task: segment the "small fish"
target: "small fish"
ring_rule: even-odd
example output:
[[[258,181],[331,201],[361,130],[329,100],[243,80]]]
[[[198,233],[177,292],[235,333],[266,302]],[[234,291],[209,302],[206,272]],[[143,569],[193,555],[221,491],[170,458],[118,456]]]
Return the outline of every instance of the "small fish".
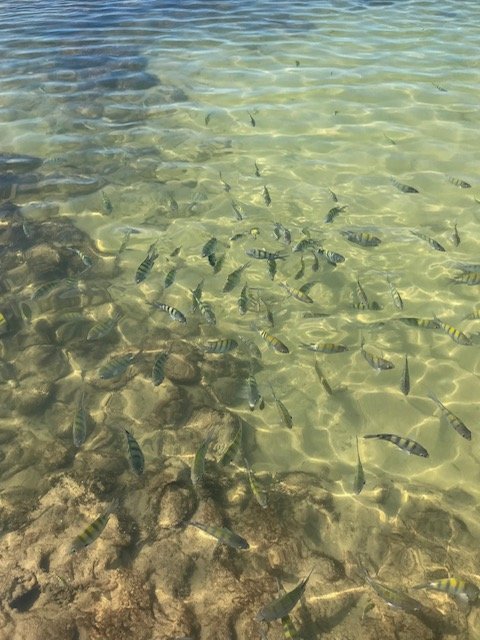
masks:
[[[303,278],[305,271],[305,267],[304,258],[302,254],[301,258],[300,267],[299,271],[295,274],[294,279],[299,279]]]
[[[367,232],[357,232],[350,230],[347,230],[339,232],[349,241],[364,247],[370,247],[377,246],[381,243],[381,239]]]
[[[262,508],[266,508],[268,506],[267,495],[264,489],[260,485],[257,480],[246,458],[244,458],[245,467],[247,471],[249,480],[250,487],[255,498],[257,502]]]
[[[473,583],[452,577],[449,577],[430,582],[425,583],[414,586],[413,589],[425,589],[434,590],[446,593],[453,596],[461,601],[465,603],[472,604],[476,602],[480,595],[480,589]]]
[[[191,469],[191,480],[193,485],[196,486],[200,483],[204,475],[205,471],[205,459],[208,448],[210,444],[213,439],[213,433],[210,433],[200,445],[195,454]]]
[[[234,235],[230,237],[230,241],[233,242],[238,240],[246,236],[246,233],[244,232],[238,232],[240,233],[235,233]]]
[[[96,540],[101,534],[105,528],[110,516],[110,515],[117,505],[117,501],[113,501],[111,505],[107,508],[105,512],[85,528],[86,529],[75,538],[70,548],[70,553],[73,554],[83,548],[88,546]]]
[[[343,211],[347,208],[347,205],[343,206],[336,206],[330,209],[326,216],[324,220],[325,223],[332,223],[335,218]]]
[[[233,350],[238,347],[237,341],[231,338],[225,338],[221,339],[209,340],[202,346],[203,350],[207,353],[224,354]]]
[[[99,377],[102,379],[110,379],[122,375],[137,356],[131,353],[127,353],[127,354],[119,356],[115,356],[110,359],[104,366],[99,369]]]
[[[271,198],[267,187],[264,184],[263,191],[263,195],[265,203],[267,207],[270,206],[271,202]]]
[[[202,257],[207,257],[215,253],[215,251],[217,244],[217,239],[216,237],[212,237],[205,243],[202,249],[201,254]]]
[[[422,445],[411,439],[392,434],[384,433],[372,434],[363,436],[365,439],[374,438],[391,442],[409,454],[416,455],[422,457],[428,457],[429,455],[426,449]]]
[[[77,255],[80,259],[83,264],[86,268],[87,269],[91,268],[93,265],[93,261],[91,257],[86,254],[82,251],[74,247],[67,247],[67,250]]]
[[[271,310],[263,298],[259,297],[259,301],[262,303],[265,308],[265,313],[264,317],[265,319],[271,327],[274,327],[274,319],[273,314]]]
[[[462,189],[471,188],[471,184],[463,180],[457,178],[449,177],[448,179],[450,183]]]
[[[263,399],[259,392],[257,382],[252,370],[246,380],[247,390],[248,402],[250,410],[253,411],[258,403],[260,409],[264,409],[264,404]]]
[[[233,201],[231,201],[231,205],[235,215],[235,219],[236,217],[237,221],[240,221],[244,219],[244,215],[243,215],[241,210],[238,204]]]
[[[458,247],[461,241],[458,232],[457,228],[457,224],[455,222],[454,227],[454,229],[451,236],[452,243],[453,243],[455,247]]]
[[[358,278],[357,277],[356,289],[356,293],[359,300],[361,304],[363,304],[367,309],[369,305],[368,301],[368,298],[365,291],[362,286]]]
[[[246,262],[246,263],[235,270],[228,275],[226,282],[223,288],[224,293],[232,291],[238,284],[242,275],[243,271],[250,265],[250,262]]]
[[[164,279],[164,288],[166,289],[173,285],[175,281],[177,271],[177,267],[172,267],[167,273]]]
[[[176,308],[165,303],[157,302],[152,302],[154,303],[149,303],[151,306],[161,311],[168,313],[168,314],[172,320],[185,324],[187,320],[184,314]]]
[[[156,358],[153,366],[152,373],[152,379],[154,386],[158,386],[164,381],[165,377],[165,366],[169,356],[169,352],[160,352]]]
[[[224,189],[227,193],[230,192],[231,188],[231,185],[230,185],[223,179],[222,174],[223,173],[219,172],[219,177],[221,182],[222,182]]]
[[[144,281],[151,271],[157,258],[158,258],[159,254],[156,250],[156,246],[158,241],[156,241],[150,246],[146,258],[142,262],[137,269],[135,276],[135,283],[138,284]]]
[[[222,255],[215,259],[215,263],[213,266],[213,273],[216,274],[220,272],[223,266],[226,254],[224,252]],[[208,257],[211,258],[212,256]]]
[[[467,440],[471,440],[472,434],[470,430],[466,426],[455,414],[448,409],[444,405],[432,391],[426,394],[440,409],[442,413],[446,418],[451,427],[461,436]]]
[[[405,361],[400,382],[400,388],[402,392],[405,396],[409,394],[410,388],[410,378],[409,373],[408,358],[405,354]]]
[[[205,124],[207,127],[213,114],[213,112],[209,112],[205,117]]]
[[[174,257],[178,256],[181,250],[181,246],[178,247],[177,247],[170,253],[170,257]]]
[[[311,265],[312,272],[317,272],[319,268],[319,262],[318,257],[316,252],[312,252],[313,259],[312,266]]]
[[[232,462],[238,454],[241,447],[243,432],[242,424],[241,423],[231,443],[230,443],[220,459],[220,465],[225,466]]]
[[[407,594],[387,586],[370,577],[366,569],[363,569],[363,573],[366,581],[381,598],[387,602],[391,607],[401,609],[410,612],[420,611],[423,607],[421,603],[407,595]]]
[[[432,82],[432,84],[435,88],[441,92],[447,92],[447,89],[446,89],[438,84]]]
[[[397,142],[385,134],[383,134],[385,138],[390,144],[395,145],[397,144]]]
[[[391,180],[393,185],[399,190],[404,193],[419,193],[419,191],[415,188],[409,185],[405,184],[399,182],[393,178]]]
[[[333,343],[300,343],[300,346],[311,351],[321,353],[331,354],[340,353],[348,351],[348,347],[346,345]]]
[[[329,395],[333,395],[334,392],[324,375],[318,364],[318,362],[315,358],[315,362],[314,364],[317,375],[324,389],[327,393]]]
[[[291,243],[291,232],[280,223],[276,222],[274,226],[273,234],[276,239],[281,241],[288,245],[292,244]]]
[[[389,286],[390,292],[394,306],[399,310],[403,310],[403,302],[401,297],[396,288],[387,276],[387,281]]]
[[[255,358],[260,359],[262,358],[262,353],[253,340],[244,337],[239,334],[238,338],[248,353],[251,358]]]
[[[254,162],[255,170],[255,176],[257,177],[261,177],[260,169],[259,168],[256,162]]]
[[[50,282],[42,284],[34,291],[30,297],[31,301],[37,300],[43,298],[47,296],[55,289],[64,284],[64,280],[55,280]]]
[[[198,308],[202,316],[208,324],[212,325],[216,325],[216,317],[212,306],[210,303],[199,300],[198,303]]]
[[[85,409],[85,403],[84,394],[83,390],[78,401],[75,409],[72,427],[74,446],[79,447],[85,442],[87,429],[87,413]]]
[[[447,323],[442,322],[436,317],[435,319],[439,328],[455,342],[458,344],[466,346],[472,346],[472,341],[468,336],[458,329]]]
[[[248,256],[256,259],[273,260],[273,261],[281,259],[282,260],[286,258],[286,256],[279,252],[270,252],[263,249],[251,248],[253,249],[247,249],[244,253]]]
[[[446,251],[444,247],[438,242],[434,239],[425,234],[411,230],[411,233],[415,236],[425,241],[434,249],[438,251],[444,252]]]
[[[192,295],[192,313],[196,312],[198,308],[198,304],[202,296],[203,288],[203,278],[198,284],[195,289],[191,291]]]
[[[250,118],[251,126],[254,127],[256,126],[256,122],[251,113],[249,111],[248,113]]]
[[[290,286],[285,282],[279,284],[288,292],[289,296],[290,295],[297,300],[301,302],[308,303],[313,303],[313,299],[308,295],[300,290]]]
[[[293,419],[283,402],[279,400],[274,390],[272,385],[270,383],[269,387],[270,386],[279,415],[284,424],[287,428],[292,429],[293,425]]]
[[[262,338],[266,341],[267,345],[275,351],[279,353],[289,353],[289,350],[287,346],[275,336],[270,334],[265,330],[257,329]]]
[[[243,538],[226,527],[219,527],[208,525],[195,521],[190,521],[189,524],[202,530],[217,539],[218,543],[224,544],[236,549],[249,549],[249,543]]]
[[[123,313],[120,311],[116,311],[112,318],[96,323],[91,327],[86,337],[87,341],[92,341],[99,340],[107,336],[117,325],[119,320],[123,317]]]
[[[330,195],[331,199],[335,202],[338,202],[338,198],[336,194],[330,189],[329,190]]]
[[[413,326],[420,328],[434,329],[438,329],[439,325],[437,320],[426,318],[405,317],[397,319],[408,325]]]
[[[480,319],[480,309],[476,308],[478,309],[474,309],[474,311],[468,314],[463,318],[465,319],[472,319],[470,320]]]
[[[177,213],[179,209],[179,207],[178,203],[175,198],[173,193],[172,192],[168,192],[167,197],[171,213]]]
[[[289,614],[301,598],[304,592],[313,569],[292,591],[286,593],[265,606],[259,611],[255,619],[256,621],[260,622],[262,621],[269,622],[279,618],[283,618]]]
[[[365,478],[362,464],[360,458],[359,451],[358,436],[356,436],[357,460],[357,466],[355,475],[354,480],[353,489],[355,494],[359,495],[363,488],[365,484]]]
[[[207,258],[209,263],[214,269],[217,263],[217,258],[215,253],[212,253],[207,256]]]
[[[390,361],[382,357],[376,355],[369,352],[364,349],[364,342],[362,338],[361,347],[361,352],[365,359],[371,367],[378,371],[385,370],[389,370],[394,368],[394,364]]]
[[[472,286],[480,285],[480,266],[478,271],[466,271],[456,276],[451,282],[454,284],[464,284]]]
[[[314,250],[318,249],[319,243],[317,240],[308,237],[301,240],[292,248],[292,252],[303,252],[309,250]]]
[[[287,640],[302,640],[298,633],[298,632],[290,616],[288,615],[281,618],[281,622],[284,636]]]
[[[137,441],[134,437],[129,431],[125,429],[126,436],[130,461],[132,469],[136,475],[141,475],[144,470],[144,456],[139,445]]]
[[[339,253],[327,250],[322,249],[318,249],[317,253],[325,258],[329,264],[335,266],[338,264],[345,262],[345,257]]]
[[[103,208],[106,214],[111,214],[113,211],[113,206],[110,199],[107,194],[103,191],[102,192],[101,191],[102,195]]]
[[[246,282],[245,284],[241,291],[238,301],[238,307],[240,315],[244,315],[247,313],[248,307],[248,286]]]

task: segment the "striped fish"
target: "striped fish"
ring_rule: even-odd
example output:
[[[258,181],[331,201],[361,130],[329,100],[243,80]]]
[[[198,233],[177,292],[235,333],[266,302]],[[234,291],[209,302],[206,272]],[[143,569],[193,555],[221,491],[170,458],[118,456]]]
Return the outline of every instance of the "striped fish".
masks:
[[[175,281],[177,271],[177,267],[172,267],[167,273],[164,279],[164,288],[166,289],[173,285]]]
[[[190,521],[189,524],[198,528],[217,539],[218,543],[225,544],[236,549],[249,549],[249,543],[242,537],[225,527],[220,527],[204,524],[197,521]]]
[[[155,262],[159,255],[160,254],[156,251],[156,247],[158,240],[150,246],[146,258],[142,262],[137,269],[135,276],[135,283],[138,284],[145,280],[148,275],[152,269]]]
[[[428,318],[405,317],[397,319],[410,326],[414,326],[420,328],[435,329],[439,329],[439,324],[437,320]]]
[[[300,343],[300,346],[313,352],[331,354],[340,353],[348,351],[348,347],[342,344],[330,343]]]
[[[167,360],[169,356],[169,352],[160,352],[155,360],[152,371],[152,379],[154,386],[159,386],[163,381],[165,377],[165,367]]]
[[[132,469],[136,475],[141,475],[144,470],[144,456],[139,445],[137,441],[134,437],[129,431],[125,429],[130,461]]]
[[[315,362],[314,364],[317,375],[324,389],[327,393],[329,395],[333,395],[334,392],[324,375],[320,367],[316,358],[315,357]]]
[[[200,445],[197,450],[195,454],[191,469],[191,476],[192,484],[195,486],[200,483],[203,478],[205,471],[205,459],[208,448],[210,444],[213,439],[213,433],[210,433]]]
[[[41,285],[33,292],[30,298],[32,301],[40,299],[45,297],[50,294],[53,290],[62,285],[65,281],[58,279],[60,280],[55,280]]]
[[[103,531],[113,510],[117,507],[119,501],[114,500],[104,513],[86,527],[84,531],[75,538],[70,548],[70,553],[73,554],[83,548],[88,546],[96,540]]]
[[[253,248],[245,250],[245,254],[249,257],[256,259],[267,260],[277,260],[282,259],[282,260],[286,258],[285,254],[278,252],[270,252],[262,249]]]
[[[287,428],[292,429],[293,425],[293,419],[283,402],[279,400],[277,396],[271,383],[269,383],[279,415],[282,421]]]
[[[267,495],[264,489],[260,485],[255,476],[246,458],[244,458],[245,467],[247,471],[249,480],[250,487],[255,498],[257,502],[262,508],[266,508],[268,506],[267,499]]]
[[[381,243],[381,239],[367,232],[357,232],[350,230],[341,231],[341,235],[342,235],[349,241],[364,247],[370,247],[377,246]]]
[[[392,184],[399,190],[404,193],[419,193],[419,191],[415,188],[409,185],[398,182],[397,180],[392,177],[391,180]]]
[[[279,339],[275,336],[262,329],[257,329],[260,335],[265,341],[270,348],[279,353],[289,353],[288,347]]]
[[[168,313],[168,314],[172,320],[185,324],[187,320],[184,314],[176,308],[165,303],[157,302],[152,302],[154,303],[149,303],[151,306],[161,311]]]
[[[250,265],[249,261],[232,272],[227,276],[227,279],[223,288],[223,293],[229,292],[235,288],[238,284],[240,280],[243,271]]]
[[[451,240],[455,247],[458,247],[460,243],[461,242],[456,223],[454,223],[454,228],[451,236]]]
[[[116,311],[112,318],[97,323],[92,326],[88,333],[86,337],[87,341],[92,341],[101,339],[107,336],[114,328],[123,315],[122,311]]]
[[[84,392],[82,391],[78,402],[75,409],[72,427],[74,446],[79,447],[85,442],[87,429],[87,414],[85,409]]]
[[[203,288],[203,280],[201,280],[198,284],[195,289],[191,291],[192,297],[192,313],[196,312],[198,308],[198,304],[202,296]]]
[[[403,302],[401,297],[396,288],[390,280],[388,277],[387,280],[389,286],[390,292],[394,306],[399,310],[403,310]]]
[[[433,392],[429,392],[427,395],[440,409],[442,413],[446,418],[448,422],[457,433],[467,440],[471,440],[472,435],[470,430],[466,426],[454,413],[447,409]]]
[[[199,300],[198,303],[198,308],[200,313],[207,323],[207,324],[216,325],[216,317],[214,312],[213,307],[210,303]]]
[[[234,460],[238,453],[241,447],[243,431],[242,425],[241,423],[231,443],[230,443],[220,459],[220,465],[225,466]]]
[[[412,588],[417,589],[428,589],[443,592],[458,598],[460,601],[471,604],[475,603],[478,599],[480,595],[480,589],[473,583],[452,577],[449,577],[430,582],[417,585]]]
[[[362,339],[361,346],[361,352],[365,359],[371,367],[378,371],[385,370],[389,370],[394,368],[394,364],[390,361],[382,357],[376,355],[369,352],[364,349],[364,342]]]
[[[455,342],[458,344],[466,346],[472,346],[472,341],[468,336],[458,329],[447,323],[445,323],[435,318],[436,321],[439,328]]]
[[[405,361],[400,382],[400,389],[404,395],[408,395],[410,390],[410,378],[409,373],[408,358],[405,354]]]
[[[224,354],[233,350],[238,347],[238,342],[231,338],[222,338],[224,339],[209,340],[205,342],[202,346],[203,351],[207,353]]]
[[[313,569],[293,590],[284,594],[262,608],[256,616],[255,620],[259,622],[269,622],[276,619],[283,618],[289,614],[301,598],[304,592]]]
[[[366,569],[362,570],[366,581],[373,589],[389,606],[411,612],[419,611],[423,608],[422,604],[405,593],[387,586],[370,577]]]
[[[369,306],[368,298],[365,291],[362,286],[358,278],[357,277],[356,288],[356,293],[357,297],[361,304],[368,308]]]
[[[425,241],[434,249],[438,251],[445,252],[445,248],[438,242],[436,240],[425,234],[419,233],[421,232],[411,231],[412,234],[417,237],[424,240]]]
[[[322,249],[318,249],[317,252],[318,254],[323,256],[329,264],[335,266],[338,264],[345,262],[345,257],[338,253],[333,251]]]
[[[297,300],[301,302],[308,303],[313,303],[313,299],[308,295],[302,291],[290,286],[285,282],[279,284],[288,292],[289,296],[290,295]]]
[[[292,252],[303,252],[307,250],[314,250],[318,249],[319,241],[309,237],[301,239],[292,249]]]
[[[284,636],[287,640],[302,640],[290,616],[288,615],[281,618],[282,627]]]
[[[259,392],[257,382],[252,370],[246,380],[248,400],[250,410],[253,411],[258,404],[261,411],[264,407],[264,404],[262,396]]]
[[[456,276],[450,281],[454,284],[465,284],[469,286],[473,286],[480,285],[480,271],[463,271],[462,273]]]
[[[131,353],[126,354],[112,357],[107,363],[99,369],[99,377],[102,379],[110,379],[122,375],[137,356]]]
[[[421,445],[415,441],[408,438],[405,438],[397,435],[385,433],[379,434],[372,434],[362,436],[366,439],[373,438],[387,441],[394,444],[409,454],[416,455],[422,457],[428,457],[429,455],[426,449]]]
[[[457,178],[451,177],[448,178],[448,179],[450,183],[462,189],[471,188],[471,184],[463,180]]]

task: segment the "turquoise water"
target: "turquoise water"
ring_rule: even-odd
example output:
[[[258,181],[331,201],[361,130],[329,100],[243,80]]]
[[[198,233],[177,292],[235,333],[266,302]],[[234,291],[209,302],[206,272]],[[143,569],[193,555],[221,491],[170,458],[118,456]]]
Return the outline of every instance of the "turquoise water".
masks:
[[[449,575],[479,584],[477,404],[479,330],[475,312],[479,286],[458,283],[478,261],[478,39],[479,8],[476,2],[263,2],[100,3],[5,3],[0,9],[2,64],[0,68],[0,204],[2,239],[2,393],[0,496],[5,588],[1,614],[8,638],[260,638],[262,628],[253,618],[277,593],[276,577],[290,590],[315,566],[303,600],[291,617],[303,638],[401,638],[480,637],[478,612],[442,593],[411,589],[414,585]],[[383,583],[406,590],[426,607],[420,614],[390,609],[358,572],[359,561]],[[230,528],[249,539],[249,551],[231,551],[185,523],[191,519]],[[71,557],[71,542],[116,499],[118,503],[98,541]],[[429,457],[408,456],[392,444],[360,436],[382,432],[412,439],[427,449]],[[204,486],[191,486],[190,470],[196,450],[211,432]],[[145,455],[145,470],[139,479],[130,470],[124,428],[133,433]],[[267,490],[268,508],[258,506],[249,488],[243,455]],[[125,373],[102,380],[101,369],[113,355],[136,355]],[[460,437],[428,395],[432,393],[472,431],[471,441]],[[203,280],[203,301],[213,305],[216,326],[192,310],[192,290]],[[72,422],[82,397],[87,415],[86,439],[78,448],[72,440]],[[320,252],[292,250],[309,237],[318,248],[340,253],[346,260],[333,267]],[[240,347],[224,356],[204,353],[207,340],[234,339]],[[266,408],[248,409],[247,377],[253,372]],[[229,466],[218,463],[242,424],[242,451]],[[280,252],[273,281],[264,261],[245,254],[252,249]],[[136,284],[134,276],[153,243],[159,254],[145,280]],[[118,322],[99,342],[86,339],[91,328],[118,313]],[[153,386],[151,369],[160,351],[169,353],[163,383]],[[352,492],[357,461],[356,435],[366,483],[359,496]],[[380,238],[378,246],[363,246],[347,241],[347,230]],[[258,332],[264,329],[286,344],[290,353],[276,353]],[[342,353],[315,353],[301,344],[345,344]],[[185,314],[183,325],[149,304],[163,302]],[[296,288],[311,282],[309,304],[289,294],[281,284]],[[368,354],[389,360],[395,367],[377,372],[367,363]],[[217,274],[201,250],[215,236]],[[248,262],[233,291],[223,292],[228,275]],[[406,354],[412,390],[406,396],[399,387]],[[278,411],[271,387],[294,421],[289,430]],[[290,230],[291,244],[275,239],[275,222]],[[414,327],[399,318],[430,318],[433,328]],[[283,638],[280,621],[271,623],[267,638]],[[247,284],[247,313],[240,314],[237,300]],[[389,279],[403,299],[403,310],[394,306]],[[37,289],[53,281],[60,284],[42,297]],[[253,341],[262,354],[251,355],[244,340]],[[324,220],[333,207],[342,208],[330,224]],[[322,387],[315,363],[334,392]],[[449,324],[467,336],[452,340]],[[357,280],[368,295],[367,306],[359,296]],[[165,276],[174,268],[173,285],[165,287]]]

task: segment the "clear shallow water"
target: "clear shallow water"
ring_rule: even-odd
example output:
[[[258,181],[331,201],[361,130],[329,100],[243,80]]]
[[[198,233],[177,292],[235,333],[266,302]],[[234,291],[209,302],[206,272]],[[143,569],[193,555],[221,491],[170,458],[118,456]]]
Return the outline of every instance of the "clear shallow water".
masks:
[[[243,389],[249,359],[239,353],[240,369],[208,356],[199,386],[212,388],[219,401],[255,428],[255,448],[247,451],[258,470],[276,473],[301,469],[321,477],[327,468],[329,489],[345,510],[358,509],[360,540],[368,529],[369,511],[406,541],[408,528],[397,525],[414,495],[464,521],[475,541],[478,535],[477,446],[478,320],[464,320],[477,304],[477,287],[451,284],[457,262],[478,262],[477,226],[480,209],[477,181],[478,129],[477,83],[478,7],[475,2],[437,4],[432,2],[244,3],[131,3],[107,9],[97,3],[69,4],[9,4],[1,11],[0,128],[3,153],[37,155],[44,163],[32,170],[3,169],[0,194],[20,206],[28,225],[65,216],[90,237],[94,266],[85,275],[87,294],[78,304],[56,297],[32,306],[33,320],[52,322],[64,310],[83,310],[93,319],[108,317],[118,305],[126,314],[119,324],[119,339],[97,347],[67,340],[62,357],[41,374],[56,381],[53,404],[35,419],[35,437],[49,447],[60,436],[67,452],[54,471],[67,476],[78,469],[78,459],[115,442],[114,420],[133,425],[152,469],[158,452],[190,461],[202,435],[171,436],[160,448],[155,427],[147,421],[158,397],[148,378],[157,341],[181,340],[195,346],[207,338],[243,336],[254,340],[263,352],[255,373],[267,407],[250,413]],[[303,238],[305,229],[326,248],[344,254],[346,261],[335,268],[320,258],[318,271],[312,273],[313,255],[305,253],[305,277],[295,280],[302,254],[287,252],[272,283],[263,260],[253,260],[233,293],[221,293],[228,274],[247,261],[245,249],[286,250],[273,236],[273,222],[280,222],[291,231],[294,244]],[[275,317],[273,332],[291,348],[288,356],[271,352],[251,326],[265,321],[253,310],[240,317],[236,303],[244,282],[260,291]],[[351,496],[356,460],[355,435],[388,432],[416,439],[429,450],[429,458],[406,457],[390,444],[372,440],[359,442],[367,483],[359,499]],[[90,416],[97,426],[75,459],[66,442],[82,370],[86,376]],[[111,354],[146,346],[148,356],[118,388],[98,385],[98,366]],[[38,460],[14,472],[11,455],[4,464],[6,491],[18,486],[33,491],[41,477],[47,486],[50,474]],[[473,346],[456,345],[445,332],[409,327],[397,320],[401,316],[438,317],[471,335]],[[5,385],[16,425],[21,429],[26,456],[33,441],[31,420],[15,413],[15,398],[31,383],[20,365],[20,372]],[[300,342],[339,342],[350,347],[345,353],[316,356],[336,395],[327,396],[317,378],[313,354],[299,347]],[[191,312],[191,291],[204,278],[204,298],[215,306],[217,327],[205,327]],[[36,285],[29,269],[8,271],[6,300],[29,298]],[[473,430],[471,443],[458,437],[426,395],[431,390]],[[447,560],[450,573],[477,578],[474,547],[467,544]],[[29,324],[15,340],[9,333],[3,338],[5,362],[18,362],[33,341]],[[182,310],[189,319],[183,327],[159,313],[148,318],[147,301],[160,299]],[[319,282],[310,292],[315,304],[307,305],[286,295],[279,282],[297,286],[311,279]],[[160,255],[148,279],[135,286],[134,273],[156,239]],[[219,241],[218,255],[225,254],[223,269],[215,275],[200,250],[214,235]],[[376,374],[359,352],[362,336],[367,350],[392,360],[396,368]],[[364,247],[349,243],[339,232],[349,229],[370,232],[382,240],[378,247]],[[294,428],[289,432],[280,423],[268,383],[293,415]],[[380,311],[354,309],[357,277]],[[409,358],[412,391],[407,398],[400,392],[399,383],[405,352]],[[346,207],[330,225],[323,222],[333,203],[330,189]],[[387,273],[403,297],[404,311],[395,310],[389,293]],[[135,232],[115,269],[115,256],[129,227]],[[434,237],[447,251],[436,251],[410,230]],[[164,277],[172,266],[178,266],[175,283],[163,292]],[[391,491],[380,507],[373,498],[375,486]],[[420,193],[403,193],[392,184],[391,176]],[[451,242],[454,222],[462,240],[458,247]],[[448,177],[465,180],[472,188],[460,189]],[[231,201],[241,210],[244,220],[236,220]],[[268,188],[272,204],[264,202],[264,185]],[[112,212],[106,209],[102,193],[112,202]],[[233,242],[229,238],[242,231],[247,235]],[[252,227],[260,229],[256,240],[249,232]],[[307,312],[327,314],[306,319]],[[169,256],[180,245],[179,257]]]

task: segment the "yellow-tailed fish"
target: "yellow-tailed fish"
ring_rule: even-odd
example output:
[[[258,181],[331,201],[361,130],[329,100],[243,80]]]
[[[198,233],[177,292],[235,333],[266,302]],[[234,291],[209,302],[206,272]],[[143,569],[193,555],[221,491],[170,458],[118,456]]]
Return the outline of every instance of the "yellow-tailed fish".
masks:
[[[238,347],[238,342],[231,338],[222,338],[224,339],[207,340],[202,346],[203,351],[207,353],[224,354],[233,350]]]
[[[74,446],[79,447],[85,442],[87,429],[87,413],[85,407],[85,401],[84,392],[82,391],[81,393],[75,409],[72,427]]]
[[[409,185],[398,182],[395,178],[392,177],[391,180],[392,184],[399,190],[404,193],[419,193],[419,191],[415,188]]]
[[[289,349],[280,339],[273,335],[268,333],[266,330],[261,329],[257,329],[260,335],[265,341],[270,348],[279,353],[289,353]]]
[[[136,475],[141,475],[144,470],[144,456],[142,451],[137,441],[134,437],[129,431],[125,429],[130,461],[132,469]]]
[[[409,373],[408,358],[405,354],[405,360],[401,378],[400,383],[400,389],[404,395],[408,395],[410,390],[410,377]]]
[[[387,280],[389,286],[390,292],[394,306],[399,310],[403,310],[403,302],[401,297],[398,291],[388,277]]]
[[[428,589],[443,592],[453,596],[459,600],[466,603],[473,604],[479,599],[480,591],[476,584],[453,577],[449,577],[417,585],[412,588],[417,589]]]
[[[172,320],[185,324],[187,320],[184,314],[180,311],[174,307],[165,303],[159,302],[151,302],[150,305],[155,308],[168,314]]]
[[[136,354],[128,353],[126,354],[112,357],[106,364],[99,369],[99,377],[102,379],[110,379],[118,376],[124,373],[124,372],[136,358]]]
[[[123,315],[122,311],[117,311],[111,318],[94,324],[89,331],[86,338],[89,341],[93,341],[101,339],[107,336],[116,326]]]
[[[285,282],[279,284],[288,292],[289,296],[290,295],[297,300],[301,302],[308,303],[313,303],[313,299],[309,295],[305,293],[300,290],[290,286]]]
[[[192,484],[195,486],[200,483],[203,478],[205,471],[205,459],[208,448],[210,444],[213,439],[213,433],[210,433],[200,445],[197,450],[195,454],[191,469],[191,476]]]
[[[359,451],[358,436],[356,436],[357,463],[356,471],[354,479],[353,487],[354,493],[358,495],[362,490],[365,484],[365,477],[360,457]]]
[[[300,346],[311,351],[320,353],[331,354],[341,353],[346,351],[349,349],[346,345],[334,343],[300,343]]]
[[[458,329],[447,323],[440,321],[437,317],[435,319],[439,328],[455,342],[458,344],[466,346],[472,346],[472,341],[468,336]]]
[[[243,549],[241,550],[249,549],[249,543],[243,538],[226,527],[220,527],[204,524],[197,521],[190,521],[188,524],[192,525],[216,538],[219,543],[227,545],[235,549]]]
[[[262,508],[266,508],[268,506],[267,497],[266,491],[261,487],[256,478],[246,458],[244,458],[245,467],[248,474],[250,487],[255,498],[258,503]]]
[[[394,364],[390,361],[382,357],[376,355],[369,352],[364,349],[364,342],[362,338],[361,347],[361,352],[365,359],[371,367],[378,371],[385,370],[389,370],[394,368]]]
[[[370,247],[377,246],[381,243],[381,239],[367,232],[358,232],[351,230],[345,230],[340,233],[349,241],[355,244],[365,247]]]
[[[417,237],[425,241],[434,249],[438,251],[445,252],[445,249],[439,242],[427,235],[419,232],[413,231],[411,231],[412,234]]]
[[[135,276],[135,283],[138,284],[145,280],[151,271],[155,262],[159,255],[159,254],[156,250],[156,246],[158,241],[157,241],[150,245],[146,258],[142,262],[137,269]]]
[[[334,392],[324,375],[320,367],[316,358],[315,359],[315,364],[314,364],[317,375],[324,389],[327,393],[329,395],[333,395]]]
[[[88,546],[96,540],[103,531],[113,510],[117,507],[118,501],[114,500],[104,513],[86,527],[84,531],[75,538],[70,548],[70,552],[71,554],[75,553],[81,549]]]
[[[231,443],[230,443],[220,459],[220,465],[225,466],[234,460],[238,453],[241,447],[242,440],[243,428],[241,424],[236,432],[234,437]]]
[[[227,279],[223,288],[224,293],[228,292],[234,289],[238,284],[240,280],[243,271],[250,265],[249,261],[232,272],[227,276]]]
[[[366,569],[362,568],[363,573],[366,581],[379,596],[391,607],[401,609],[408,612],[420,611],[423,607],[421,603],[409,596],[405,593],[387,586],[370,577]]]
[[[160,352],[156,358],[153,366],[152,373],[152,379],[154,386],[158,386],[164,381],[165,377],[165,366],[169,356],[169,352]]]
[[[379,434],[371,434],[362,436],[364,439],[368,439],[372,438],[387,441],[392,443],[407,453],[412,455],[416,455],[425,458],[429,456],[428,451],[421,445],[417,442],[411,439],[402,437],[394,434],[381,433]]]
[[[270,603],[264,606],[258,613],[255,619],[259,622],[263,621],[267,622],[287,616],[297,604],[304,592],[313,569],[293,590],[284,594]]]
[[[275,392],[273,387],[270,382],[270,386],[279,415],[285,426],[290,429],[293,427],[293,419],[283,402],[279,400]]]
[[[465,424],[452,412],[444,406],[444,405],[433,392],[430,391],[427,395],[440,409],[442,413],[446,418],[451,427],[460,435],[467,440],[471,440],[472,435],[471,432]]]

